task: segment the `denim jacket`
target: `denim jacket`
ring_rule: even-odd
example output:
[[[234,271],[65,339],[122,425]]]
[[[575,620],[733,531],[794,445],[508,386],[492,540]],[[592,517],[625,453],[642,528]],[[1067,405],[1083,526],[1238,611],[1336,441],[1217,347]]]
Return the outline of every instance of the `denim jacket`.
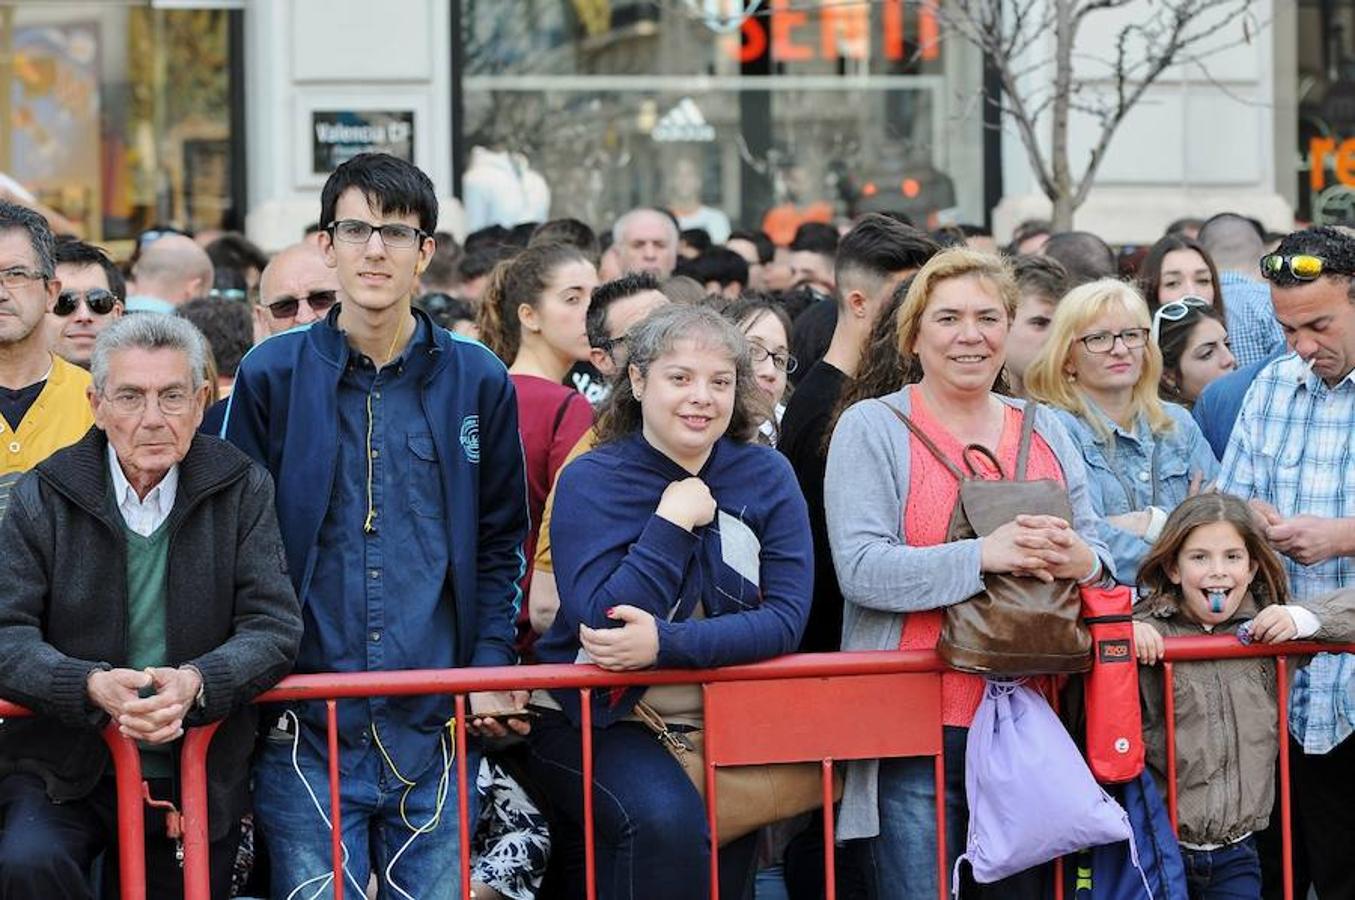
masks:
[[[1117,581],[1132,586],[1136,584],[1139,564],[1152,546],[1141,537],[1109,523],[1105,518],[1157,506],[1169,514],[1188,495],[1191,479],[1198,472],[1203,474],[1202,485],[1216,480],[1219,463],[1189,411],[1176,404],[1163,404],[1175,425],[1165,433],[1154,435],[1141,415],[1132,432],[1122,429],[1088,400],[1093,415],[1099,416],[1108,436],[1086,420],[1065,410],[1054,410],[1079,447],[1088,470],[1091,504],[1099,517],[1098,532],[1113,554]]]

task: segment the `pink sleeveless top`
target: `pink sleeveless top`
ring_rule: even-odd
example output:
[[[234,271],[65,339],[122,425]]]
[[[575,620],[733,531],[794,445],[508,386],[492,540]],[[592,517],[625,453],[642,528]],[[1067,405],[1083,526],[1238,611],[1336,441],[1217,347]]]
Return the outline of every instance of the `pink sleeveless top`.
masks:
[[[959,483],[951,472],[910,432],[910,479],[903,521],[904,538],[907,545],[917,547],[935,546],[944,543],[951,513],[959,498]],[[983,693],[984,681],[980,676],[956,672],[942,674],[942,717],[944,725],[969,727]],[[929,409],[921,391],[910,387],[911,419],[953,463],[961,465],[963,445]],[[900,649],[930,649],[936,646],[941,631],[943,610],[935,609],[907,614],[900,642]],[[1065,484],[1062,470],[1053,451],[1039,434],[1034,433],[1025,477],[1029,480],[1050,479]],[[1020,410],[1007,406],[1004,411],[1004,425],[995,455],[1008,474],[1015,470],[1022,416]]]

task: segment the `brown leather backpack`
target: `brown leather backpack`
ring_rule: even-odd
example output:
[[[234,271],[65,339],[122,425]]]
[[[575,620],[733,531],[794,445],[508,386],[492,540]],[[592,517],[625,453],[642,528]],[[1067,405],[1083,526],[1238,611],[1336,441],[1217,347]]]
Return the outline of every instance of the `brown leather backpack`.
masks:
[[[1091,634],[1082,619],[1079,585],[1071,578],[1047,583],[1036,578],[1003,573],[984,573],[985,589],[967,600],[947,607],[937,648],[939,655],[953,668],[982,675],[1013,676],[1086,672],[1090,667]],[[1025,480],[1037,404],[1028,403],[1024,411],[1014,477],[1009,480],[993,452],[977,443],[965,446],[961,460],[968,474],[946,456],[914,422],[891,404],[885,404],[959,482],[959,498],[951,514],[946,542],[986,536],[1021,514],[1050,515],[1072,522],[1073,516],[1066,489],[1053,479]],[[985,458],[1001,478],[984,478],[971,461],[977,456]]]

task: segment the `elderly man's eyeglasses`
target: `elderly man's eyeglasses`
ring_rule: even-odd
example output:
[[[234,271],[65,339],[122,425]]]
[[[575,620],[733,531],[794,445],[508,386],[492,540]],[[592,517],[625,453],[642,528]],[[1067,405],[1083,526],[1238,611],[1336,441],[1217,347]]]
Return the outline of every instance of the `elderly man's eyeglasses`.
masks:
[[[1192,309],[1209,308],[1212,304],[1201,297],[1190,295],[1162,305],[1154,314],[1151,329],[1150,337],[1156,343],[1159,339],[1162,321],[1177,322],[1185,318]]]
[[[402,249],[415,247],[427,233],[415,227],[399,223],[389,223],[378,226],[358,219],[345,219],[332,222],[326,227],[337,240],[347,243],[358,244],[366,244],[374,231],[380,233],[384,247]]]
[[[296,297],[285,295],[265,305],[273,318],[283,320],[293,318],[298,314],[300,302],[304,301],[317,313],[324,313],[337,302],[337,293],[332,290],[319,290],[300,297]]]
[[[111,292],[100,288],[95,288],[84,292],[73,290],[61,290],[53,310],[54,314],[60,317],[66,317],[76,312],[82,299],[92,314],[105,315],[110,314],[119,299]]]
[[[159,410],[166,416],[174,416],[182,414],[190,409],[194,400],[194,394],[181,388],[170,388],[155,395]],[[148,396],[145,392],[131,391],[119,391],[106,398],[118,415],[130,417],[143,414],[148,404]]]
[[[21,268],[9,268],[0,271],[0,285],[9,290],[17,290],[25,288],[38,281],[46,281],[48,277],[39,272]]]
[[[750,342],[750,353],[753,363],[758,364],[770,359],[777,370],[788,373],[796,371],[798,364],[798,360],[787,352],[779,353],[774,352],[756,342]]]
[[[1101,354],[1110,353],[1117,339],[1122,342],[1127,350],[1139,349],[1146,345],[1149,335],[1149,329],[1140,327],[1127,329],[1119,332],[1100,331],[1078,338],[1090,354]]]

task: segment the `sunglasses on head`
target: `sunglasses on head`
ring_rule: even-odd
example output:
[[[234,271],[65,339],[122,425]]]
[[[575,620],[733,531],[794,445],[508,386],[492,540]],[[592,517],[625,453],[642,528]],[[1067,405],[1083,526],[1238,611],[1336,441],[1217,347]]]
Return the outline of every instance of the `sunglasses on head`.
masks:
[[[1320,257],[1309,254],[1284,255],[1277,253],[1271,253],[1260,258],[1260,265],[1263,276],[1271,280],[1287,271],[1289,275],[1300,281],[1312,281],[1325,274],[1351,275],[1355,273],[1340,271]]]
[[[298,314],[300,302],[304,300],[316,313],[321,313],[327,310],[337,302],[337,293],[332,290],[313,291],[301,297],[283,296],[265,305],[274,319],[286,319],[293,318]]]
[[[1191,295],[1164,304],[1155,312],[1152,321],[1150,337],[1154,343],[1158,343],[1162,321],[1177,322],[1186,317],[1192,309],[1210,308],[1212,304],[1203,298]]]
[[[61,290],[53,310],[57,316],[65,317],[74,313],[82,299],[93,314],[100,315],[106,315],[112,311],[117,301],[116,295],[99,287],[83,292],[72,290]]]

